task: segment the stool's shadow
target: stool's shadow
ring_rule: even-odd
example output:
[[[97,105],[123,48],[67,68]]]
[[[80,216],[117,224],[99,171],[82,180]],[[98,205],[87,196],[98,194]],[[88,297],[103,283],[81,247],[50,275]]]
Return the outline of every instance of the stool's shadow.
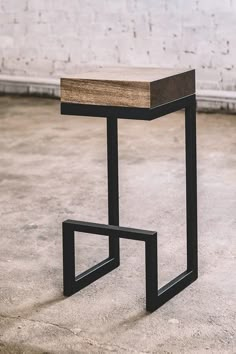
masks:
[[[25,345],[21,343],[15,343],[3,341],[0,341],[0,353],[5,353],[12,354],[21,353],[40,354],[48,354],[53,353],[50,351],[41,349],[37,347],[28,345]]]
[[[117,323],[113,326],[116,330],[117,328],[118,327],[129,326],[129,328],[130,328],[134,327],[137,323],[146,317],[151,315],[151,313],[147,312],[145,309],[124,319]]]
[[[42,300],[40,302],[31,304],[27,306],[19,308],[18,309],[8,313],[9,316],[13,318],[13,316],[20,318],[27,318],[28,316],[32,316],[34,313],[39,311],[42,309],[46,309],[51,306],[58,303],[59,303],[66,299],[65,298],[63,294],[62,295],[61,293],[56,296],[48,299]]]

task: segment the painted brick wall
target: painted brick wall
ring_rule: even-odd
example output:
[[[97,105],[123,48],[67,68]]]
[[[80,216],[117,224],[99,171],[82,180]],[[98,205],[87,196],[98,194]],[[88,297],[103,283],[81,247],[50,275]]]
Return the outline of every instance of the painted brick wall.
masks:
[[[198,88],[205,89],[236,90],[236,0],[104,0],[0,0],[0,74],[13,75],[23,75],[43,77],[57,77],[70,73],[75,73],[85,67],[93,65],[127,65],[173,67],[192,67],[197,69]]]

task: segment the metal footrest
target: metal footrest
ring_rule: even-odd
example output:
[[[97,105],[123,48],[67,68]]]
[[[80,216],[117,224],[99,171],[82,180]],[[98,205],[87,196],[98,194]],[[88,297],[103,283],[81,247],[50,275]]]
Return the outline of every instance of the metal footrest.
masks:
[[[158,289],[157,256],[157,232],[123,227],[85,222],[70,220],[63,221],[63,265],[64,287],[64,295],[69,296],[79,291],[85,287],[114,269],[119,266],[119,259],[111,256],[77,276],[75,274],[75,260],[74,237],[74,232],[80,232],[107,236],[111,238],[117,239],[121,238],[137,240],[145,242],[146,283],[146,310],[152,312],[158,308],[194,281],[197,277],[197,272],[191,269],[183,273],[170,282],[159,290]]]

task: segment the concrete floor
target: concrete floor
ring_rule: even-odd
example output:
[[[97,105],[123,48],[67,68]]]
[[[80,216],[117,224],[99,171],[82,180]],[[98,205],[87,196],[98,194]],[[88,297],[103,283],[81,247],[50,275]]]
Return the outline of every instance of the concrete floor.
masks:
[[[68,218],[107,223],[106,156],[106,122],[102,119],[59,116],[59,101],[45,99],[0,97],[0,201],[1,223],[0,274],[0,353],[236,353],[236,279],[235,275],[236,195],[236,116],[198,114],[198,188],[199,210],[199,279],[153,314],[145,313],[144,258],[144,243],[126,240],[121,241],[121,266],[69,299],[62,296],[62,267],[61,222]],[[120,182],[120,225],[157,230],[159,235],[159,266],[161,285],[185,269],[185,213],[184,124],[183,113],[177,113],[152,122],[130,121],[120,120],[119,126]],[[107,238],[82,234],[76,238],[78,273],[107,256]]]

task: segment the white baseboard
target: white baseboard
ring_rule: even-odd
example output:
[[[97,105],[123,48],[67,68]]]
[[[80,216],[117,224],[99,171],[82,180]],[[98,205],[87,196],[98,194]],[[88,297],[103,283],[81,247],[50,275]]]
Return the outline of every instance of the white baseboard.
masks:
[[[42,78],[32,77],[20,76],[0,75],[0,92],[3,93],[8,94],[31,95],[47,96],[51,97],[60,98],[60,79]]]
[[[198,109],[199,111],[218,112],[236,113],[236,92],[232,91],[210,90],[198,90],[197,93],[197,101]]]
[[[14,94],[27,95],[44,96],[58,98],[60,97],[60,80],[58,79],[47,78],[25,77],[20,76],[0,75],[0,93],[5,94]],[[236,113],[236,92],[230,91],[207,90],[203,90],[199,89],[197,92],[197,101],[198,111],[219,112]]]

